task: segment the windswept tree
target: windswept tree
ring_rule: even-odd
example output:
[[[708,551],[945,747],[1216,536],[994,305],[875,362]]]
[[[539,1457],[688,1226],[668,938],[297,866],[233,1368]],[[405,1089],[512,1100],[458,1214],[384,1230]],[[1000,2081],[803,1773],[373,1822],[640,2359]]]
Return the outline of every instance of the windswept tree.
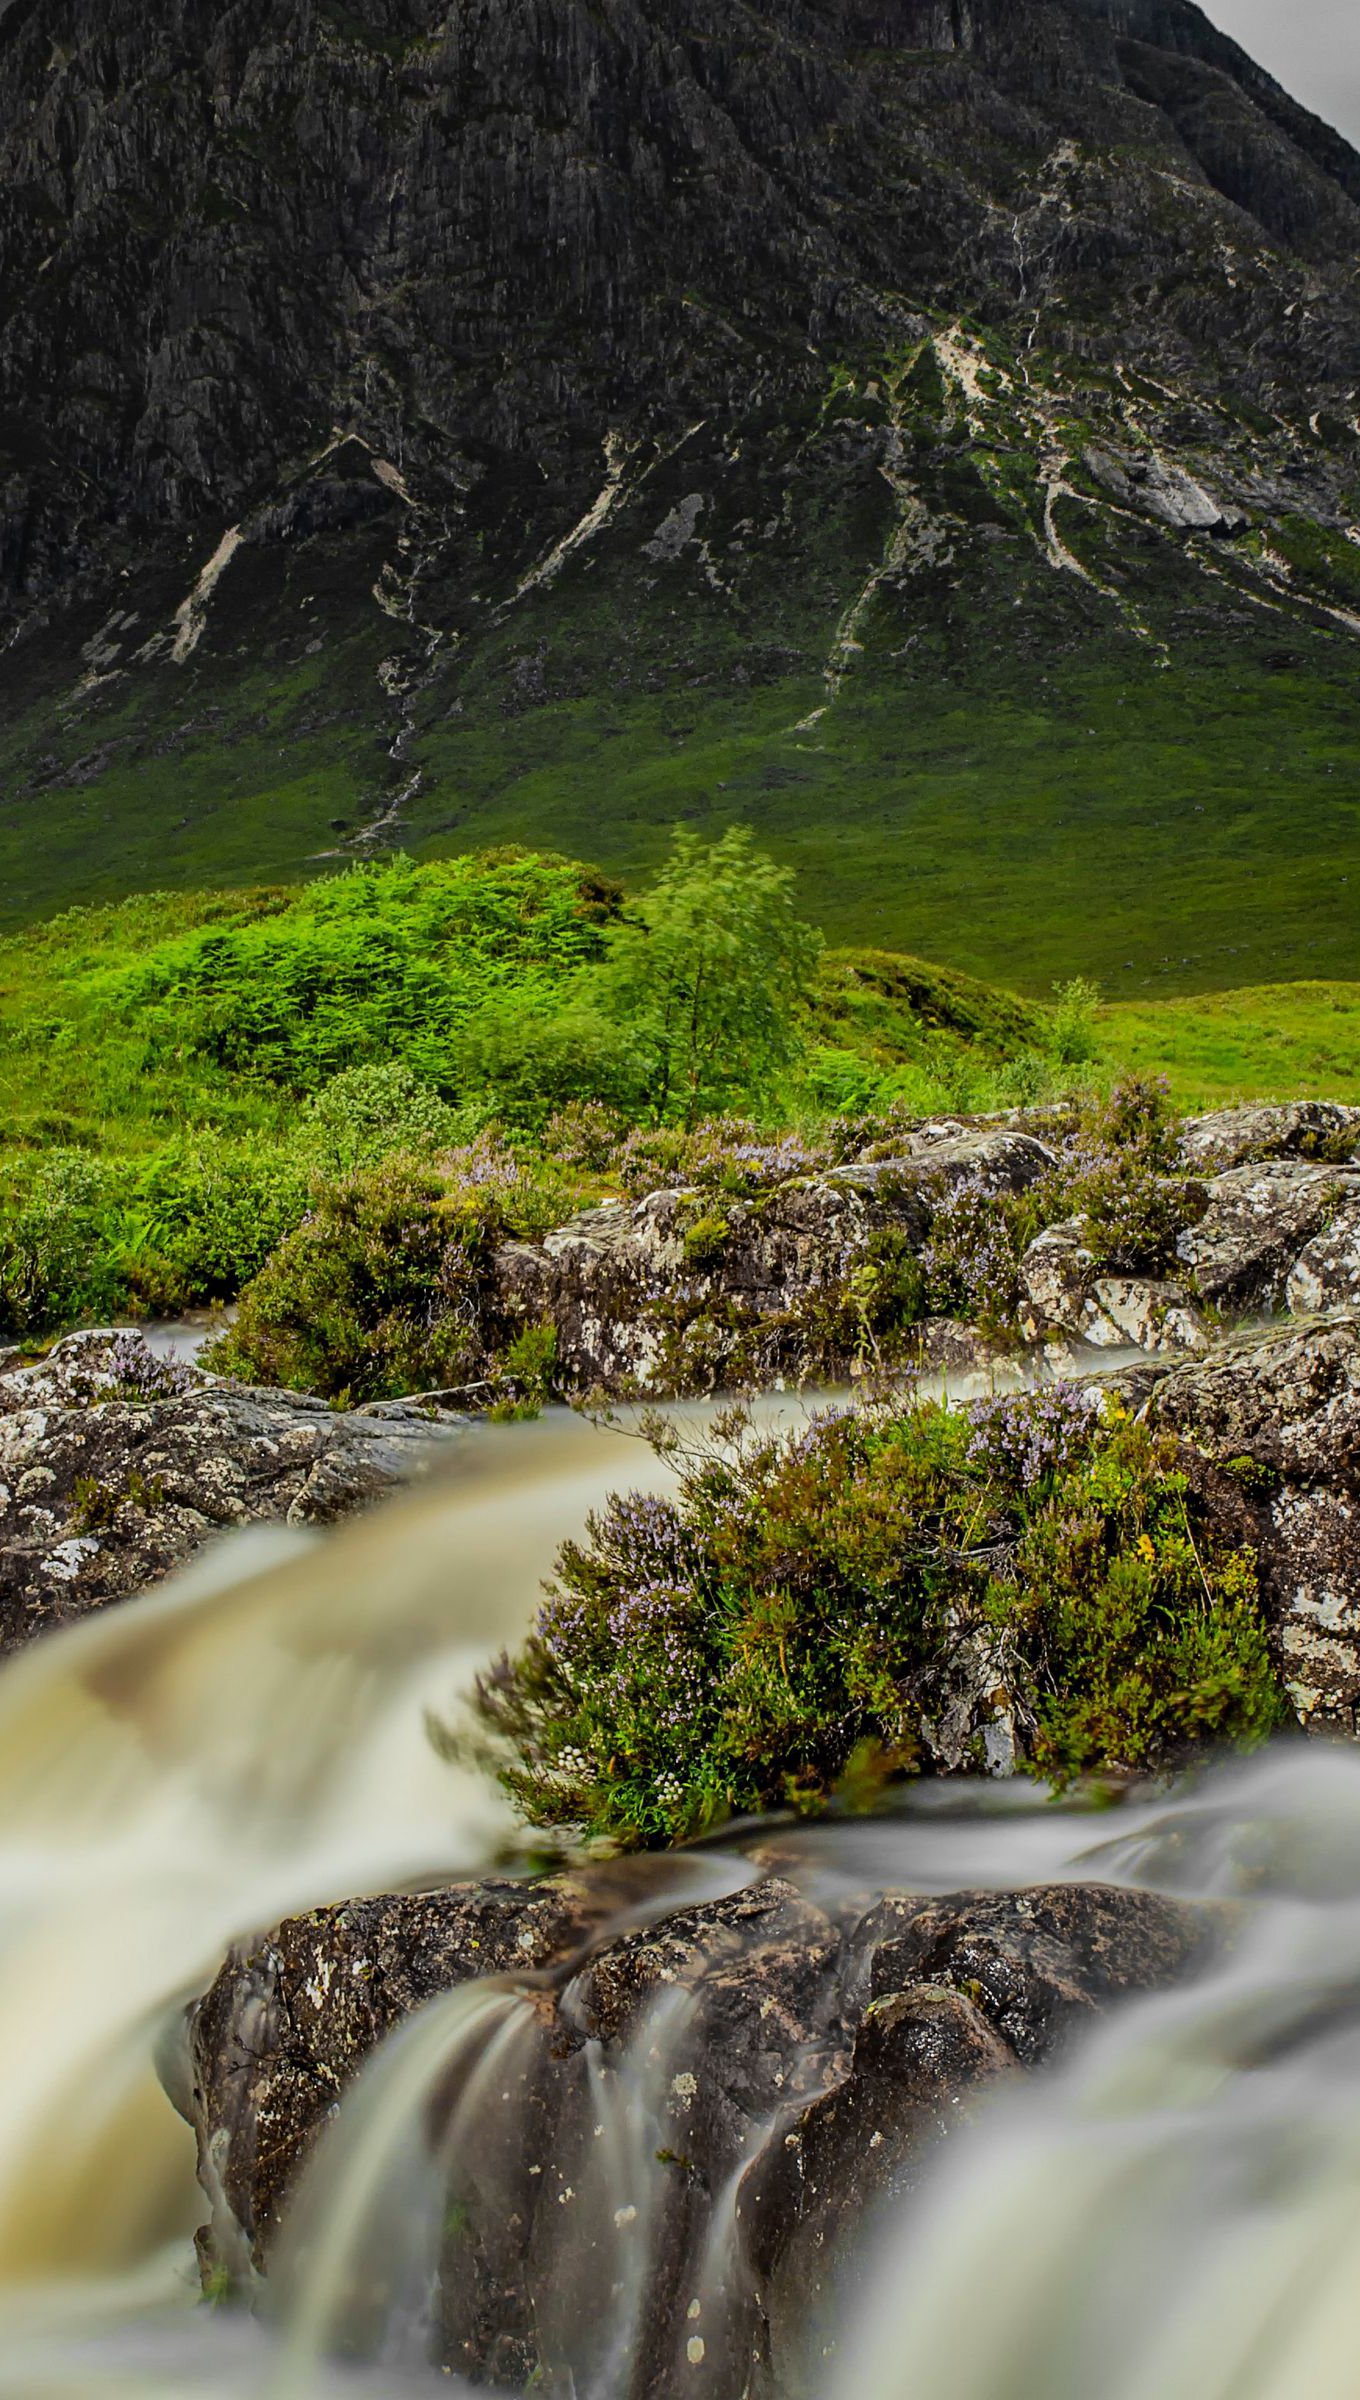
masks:
[[[709,846],[688,831],[677,830],[669,860],[649,893],[633,908],[613,935],[606,982],[610,1011],[627,1023],[642,1059],[648,1104],[655,1121],[692,1123],[738,1099],[755,1099],[795,1062],[804,1047],[804,1006],[822,947],[820,935],[794,913],[793,874],[756,848],[749,831],[735,827]]]

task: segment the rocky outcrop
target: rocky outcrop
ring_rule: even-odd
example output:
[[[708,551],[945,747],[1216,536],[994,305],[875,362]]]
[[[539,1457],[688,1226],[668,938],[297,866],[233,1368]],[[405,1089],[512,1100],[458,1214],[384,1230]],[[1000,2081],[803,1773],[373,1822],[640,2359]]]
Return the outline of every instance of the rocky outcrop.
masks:
[[[735,1200],[702,1191],[670,1191],[592,1211],[531,1245],[508,1245],[495,1258],[496,1307],[513,1324],[553,1323],[559,1372],[568,1389],[629,1389],[665,1393],[859,1374],[876,1360],[871,1291],[875,1270],[890,1274],[893,1259],[920,1254],[942,1202],[964,1182],[982,1194],[1022,1191],[1054,1167],[1054,1153],[1034,1135],[1005,1125],[925,1124],[890,1157],[865,1160],[787,1184],[758,1200]]]
[[[1177,1251],[1203,1299],[1225,1310],[1272,1309],[1284,1304],[1322,1306],[1353,1296],[1353,1278],[1360,1265],[1360,1169],[1287,1158],[1236,1167],[1208,1183],[1209,1207],[1201,1220],[1180,1235]]]
[[[1205,1382],[1174,1376],[1176,1391],[1277,1395],[1274,1340],[1303,1360],[1349,1354],[1360,1293],[1360,1169],[1291,1151],[1301,1129],[1291,1112],[1245,1112],[1216,1121],[1215,1144],[1284,1145],[1284,1154],[1237,1165],[1197,1187],[1178,1274],[1115,1273],[1099,1264],[1079,1219],[1050,1225],[1018,1262],[1019,1320],[1002,1334],[929,1313],[931,1252],[961,1195],[990,1239],[988,1212],[1053,1174],[1059,1134],[1042,1123],[928,1121],[893,1143],[893,1156],[868,1158],[737,1200],[716,1189],[671,1190],[593,1210],[533,1244],[508,1244],[492,1260],[486,1303],[489,1381],[469,1389],[343,1413],[299,1395],[247,1389],[155,1360],[135,1336],[74,1335],[37,1364],[0,1360],[0,1647],[147,1587],[221,1529],[248,1521],[323,1522],[373,1502],[419,1471],[457,1432],[461,1416],[511,1388],[494,1370],[516,1332],[551,1325],[558,1390],[650,1398],[917,1374],[948,1379],[961,1398],[992,1384],[1105,1372],[1140,1351],[1159,1372],[1137,1379],[1140,1401],[1180,1358],[1205,1360]],[[1321,1624],[1351,1609],[1346,1509],[1302,1495],[1347,1486],[1346,1458],[1323,1441],[1308,1472],[1295,1472],[1267,1546],[1271,1559],[1300,1558],[1299,1621]],[[981,1654],[960,1662],[961,1686],[938,1695],[939,1765],[970,1755],[979,1712],[994,1766],[1014,1755],[1014,1729],[987,1717],[986,1695],[1006,1678]],[[1221,1320],[1277,1308],[1318,1323],[1316,1333],[1286,1324],[1266,1345],[1225,1340]],[[1303,1699],[1302,1712],[1349,1724],[1349,1666],[1330,1700]],[[1018,1277],[1013,1254],[997,1251],[997,1275]]]
[[[224,1531],[257,1521],[320,1526],[378,1501],[423,1469],[456,1434],[457,1424],[398,1407],[344,1414],[305,1396],[226,1385],[198,1371],[159,1361],[134,1335],[73,1335],[43,1361],[0,1372],[0,1651],[14,1649],[37,1635],[146,1588]]]
[[[1078,1217],[1046,1226],[1021,1257],[1012,1295],[1004,1243],[994,1260],[991,1324],[1014,1325],[1009,1343],[936,1317],[907,1328],[919,1300],[908,1262],[927,1260],[937,1222],[962,1189],[986,1205],[1060,1174],[1060,1131],[1042,1121],[925,1121],[886,1154],[793,1180],[755,1199],[732,1199],[711,1190],[671,1190],[593,1210],[533,1244],[509,1244],[494,1259],[492,1313],[506,1331],[551,1322],[557,1336],[557,1370],[567,1390],[632,1391],[651,1396],[852,1376],[909,1363],[966,1374],[1026,1357],[1043,1371],[1087,1372],[1102,1352],[1192,1355],[1209,1350],[1223,1321],[1280,1311],[1310,1317],[1360,1302],[1360,1166],[1350,1163],[1360,1112],[1313,1103],[1223,1112],[1190,1122],[1183,1145],[1190,1176],[1170,1189],[1184,1224],[1169,1269],[1111,1268]]]
[[[237,1950],[191,2018],[183,2105],[194,2126],[213,2219],[200,2240],[206,2262],[243,2281],[267,2273],[290,2192],[324,2125],[378,2041],[434,1995],[482,1973],[525,1995],[511,2036],[499,2019],[495,2078],[477,2085],[474,2049],[454,2043],[420,2117],[431,2152],[445,2161],[447,2230],[432,2321],[437,2359],[476,2382],[581,2386],[620,2324],[620,2292],[646,2290],[647,2307],[632,2331],[635,2390],[730,2389],[733,2363],[745,2360],[748,2388],[797,2390],[812,2326],[839,2299],[866,2211],[909,2188],[928,2152],[959,2129],[1000,2082],[1050,2061],[1081,2029],[1125,1998],[1187,1978],[1211,1957],[1220,1929],[1198,1912],[1151,1895],[1093,1886],[929,1899],[878,1889],[817,1898],[784,1876],[734,1859],[738,1891],[686,1905],[683,1869],[673,1898],[575,1879],[475,1886],[323,1910]]]
[[[1205,1360],[1177,1368],[1157,1383],[1145,1401],[1150,1420],[1177,1432],[1194,1451],[1230,1473],[1221,1502],[1241,1519],[1242,1536],[1258,1547],[1265,1598],[1291,1701],[1306,1730],[1360,1736],[1360,1316],[1350,1313],[1308,1328],[1286,1326],[1223,1342]]]
[[[1030,1342],[1049,1343],[1049,1363],[1057,1363],[1062,1354],[1052,1337],[1094,1351],[1195,1352],[1208,1348],[1211,1338],[1205,1319],[1186,1284],[1164,1277],[1113,1273],[1097,1264],[1081,1220],[1070,1220],[1046,1229],[1026,1251],[1019,1268],[1021,1330]]]
[[[1360,1161],[1360,1108],[1324,1101],[1306,1101],[1281,1104],[1259,1104],[1218,1110],[1186,1120],[1180,1145],[1188,1168],[1197,1175],[1216,1174],[1255,1163],[1296,1158],[1318,1163],[1353,1164]]]

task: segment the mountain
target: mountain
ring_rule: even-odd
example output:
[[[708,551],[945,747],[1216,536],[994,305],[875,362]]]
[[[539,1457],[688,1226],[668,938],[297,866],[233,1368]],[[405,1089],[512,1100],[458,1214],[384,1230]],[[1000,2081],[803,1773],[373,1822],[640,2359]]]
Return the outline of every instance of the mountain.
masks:
[[[528,839],[631,868],[657,854],[671,823],[748,821],[802,868],[807,902],[835,933],[933,953],[1035,990],[1077,966],[1133,991],[1354,971],[1360,660],[1360,158],[1183,0],[108,0],[10,0],[0,35],[0,859],[16,914],[147,884],[292,876],[321,859]]]

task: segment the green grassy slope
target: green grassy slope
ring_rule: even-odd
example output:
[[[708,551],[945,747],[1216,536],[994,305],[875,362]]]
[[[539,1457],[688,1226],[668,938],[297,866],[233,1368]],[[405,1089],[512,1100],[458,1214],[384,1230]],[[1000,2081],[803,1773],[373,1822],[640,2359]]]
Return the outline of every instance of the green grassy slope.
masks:
[[[371,599],[402,526],[242,548],[213,596],[199,647],[181,665],[134,647],[170,624],[216,536],[209,530],[127,584],[139,604],[133,633],[102,638],[99,615],[28,637],[9,654],[0,705],[0,916],[12,924],[129,890],[306,877],[326,855],[399,847],[430,857],[516,839],[636,876],[657,863],[677,822],[712,832],[739,821],[799,870],[802,905],[835,939],[937,958],[1037,997],[1074,972],[1127,999],[1355,974],[1360,857],[1360,711],[1355,703],[1360,546],[1278,508],[1225,532],[1179,531],[1114,500],[1084,463],[1103,443],[1167,440],[1184,417],[1071,362],[1019,361],[975,341],[970,382],[946,378],[933,351],[836,380],[824,403],[731,443],[721,428],[646,466],[605,523],[551,575],[525,581],[523,559],[487,557],[475,578],[409,522],[421,626],[384,614]],[[1184,469],[1225,488],[1286,490],[1287,471],[1344,478],[1355,444],[1333,428],[1253,427],[1221,411],[1181,454]],[[91,681],[79,651],[113,660]]]

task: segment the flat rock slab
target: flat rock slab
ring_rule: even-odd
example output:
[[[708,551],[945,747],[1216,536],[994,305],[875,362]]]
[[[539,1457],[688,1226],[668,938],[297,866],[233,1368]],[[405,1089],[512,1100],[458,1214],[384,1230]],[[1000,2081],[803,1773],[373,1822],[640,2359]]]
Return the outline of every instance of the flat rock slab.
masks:
[[[444,2151],[449,2200],[432,2335],[437,2360],[476,2381],[584,2388],[614,2330],[610,2294],[641,2273],[647,2294],[631,2388],[658,2394],[695,2389],[692,2366],[705,2364],[704,2389],[733,2389],[754,2363],[756,2388],[796,2390],[812,2326],[842,2302],[866,2209],[910,2189],[928,2152],[960,2128],[998,2085],[1048,2061],[1121,2000],[1187,1979],[1215,1955],[1224,1920],[1156,1896],[1093,1885],[931,1899],[881,1889],[817,1901],[777,1874],[667,1914],[643,1883],[642,1921],[619,1931],[622,1867],[609,1878],[481,1884],[318,1911],[236,1951],[189,2020],[186,2108],[213,2217],[200,2240],[206,2262],[243,2281],[267,2274],[290,2194],[322,2130],[377,2042],[432,1997],[487,1972],[523,1992],[520,2026],[487,2081],[470,2053],[451,2058],[423,2120],[432,2153]],[[706,2266],[718,2244],[721,2290]]]
[[[142,1591],[191,1558],[212,1536],[249,1523],[327,1524],[382,1499],[426,1469],[460,1430],[453,1420],[426,1420],[418,1410],[341,1414],[315,1398],[229,1385],[183,1366],[166,1367],[127,1337],[102,1333],[72,1336],[42,1362],[0,1374],[0,1652],[14,1650],[45,1631]],[[121,1362],[130,1368],[132,1383],[117,1374]]]

